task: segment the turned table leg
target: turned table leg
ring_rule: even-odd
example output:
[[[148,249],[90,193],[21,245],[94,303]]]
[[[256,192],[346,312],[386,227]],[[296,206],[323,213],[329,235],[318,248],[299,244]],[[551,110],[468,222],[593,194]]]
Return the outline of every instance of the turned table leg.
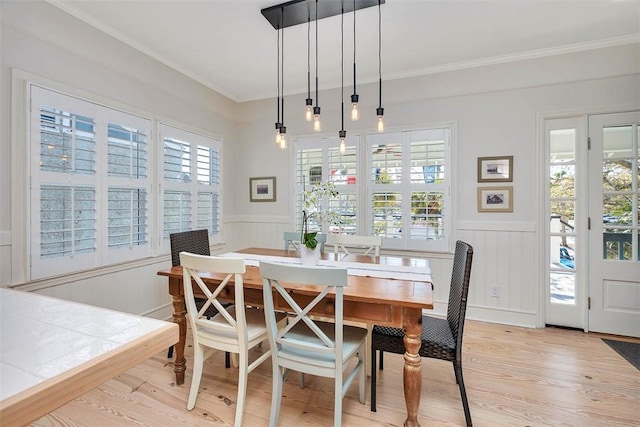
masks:
[[[186,367],[186,360],[184,356],[184,352],[186,337],[186,312],[184,296],[182,289],[182,282],[177,279],[169,278],[169,289],[172,296],[173,314],[172,321],[179,325],[179,340],[175,345],[175,353],[174,370],[176,377],[176,384],[181,386],[184,382]]]
[[[421,345],[422,319],[421,309],[417,308],[405,308],[403,314],[404,343],[406,351],[404,355],[404,367],[403,376],[405,401],[407,409],[407,418],[403,425],[406,427],[419,427],[419,423],[417,417],[420,400],[422,378],[421,373],[419,350]]]

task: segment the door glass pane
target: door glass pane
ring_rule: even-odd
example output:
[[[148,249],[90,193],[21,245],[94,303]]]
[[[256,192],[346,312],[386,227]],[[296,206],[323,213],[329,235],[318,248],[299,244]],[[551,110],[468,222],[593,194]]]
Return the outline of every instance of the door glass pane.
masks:
[[[575,186],[576,166],[575,161],[576,139],[576,129],[561,129],[550,131],[549,136],[550,151],[549,162],[549,213],[550,223],[549,227],[550,267],[550,302],[556,304],[563,304],[574,305],[576,301],[575,294],[575,256],[576,240],[575,235],[576,197]]]
[[[640,164],[640,159],[638,155],[638,129],[631,125],[607,127],[603,129],[602,193],[603,251],[603,259],[609,260],[626,261],[636,260],[638,239],[633,236],[638,233],[639,224],[638,203],[639,194],[638,185],[638,172]]]

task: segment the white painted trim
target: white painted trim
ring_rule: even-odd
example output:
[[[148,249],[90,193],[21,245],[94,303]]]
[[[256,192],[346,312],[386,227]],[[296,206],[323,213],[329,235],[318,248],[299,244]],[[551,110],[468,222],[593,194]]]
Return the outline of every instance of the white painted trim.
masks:
[[[457,221],[457,230],[474,231],[496,231],[519,232],[528,232],[533,233],[537,231],[536,223],[532,222],[497,222],[475,221]]]
[[[577,43],[553,48],[533,50],[511,54],[449,64],[404,72],[388,74],[386,79],[391,80],[407,78],[446,72],[494,65],[546,57],[566,54],[623,45],[632,44],[640,42],[640,33],[584,43]],[[362,84],[371,83],[363,80]]]
[[[0,246],[11,246],[11,232],[9,231],[0,231]]]
[[[171,321],[173,316],[173,306],[171,302],[170,302],[153,308],[144,312],[139,314],[139,315],[156,319],[160,320]]]
[[[102,268],[93,269],[71,274],[65,274],[50,278],[46,278],[23,283],[13,283],[8,285],[8,287],[23,291],[37,291],[43,289],[64,285],[106,275],[156,264],[161,264],[157,269],[166,268],[171,259],[167,254],[159,257],[155,257],[132,261],[132,262],[116,264]]]
[[[244,223],[264,223],[285,224],[290,225],[290,220],[288,216],[275,216],[253,215],[232,215],[230,216],[226,216],[223,220],[223,224]]]
[[[496,307],[478,306],[474,306],[468,305],[466,319],[471,320],[492,323],[504,324],[506,328],[508,325],[532,328],[536,328],[536,318],[537,316],[535,312],[511,310]]]

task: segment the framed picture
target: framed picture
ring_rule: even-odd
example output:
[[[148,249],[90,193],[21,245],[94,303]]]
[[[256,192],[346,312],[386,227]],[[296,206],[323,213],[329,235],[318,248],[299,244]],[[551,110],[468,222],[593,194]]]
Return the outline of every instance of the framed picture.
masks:
[[[512,182],[513,178],[513,156],[504,156],[500,157],[478,157],[478,182]]]
[[[477,202],[478,212],[513,212],[513,186],[503,186],[501,187],[478,187],[477,192]]]
[[[250,202],[276,202],[276,177],[253,177],[249,178],[250,190]]]

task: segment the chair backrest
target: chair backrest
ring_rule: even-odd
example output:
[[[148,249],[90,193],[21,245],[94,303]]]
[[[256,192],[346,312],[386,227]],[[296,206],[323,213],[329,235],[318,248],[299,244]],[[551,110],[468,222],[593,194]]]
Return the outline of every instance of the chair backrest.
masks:
[[[300,244],[301,232],[283,232],[284,245],[284,249],[289,250],[292,248],[296,250],[296,251],[300,251]],[[316,235],[316,239],[320,246],[320,250],[323,254],[324,250],[324,246],[326,242],[326,234],[320,233]]]
[[[277,353],[283,346],[316,353],[333,354],[338,365],[342,365],[342,357],[336,357],[342,354],[343,332],[343,287],[347,285],[347,270],[342,268],[322,267],[311,267],[292,264],[283,264],[264,262],[260,262],[260,273],[263,279],[264,306],[271,348],[275,350],[271,356],[278,358]],[[328,337],[318,326],[310,314],[312,310],[327,294],[335,289],[335,341]],[[307,304],[302,306],[298,304],[281,284],[285,282],[302,286],[325,287],[322,291]],[[288,325],[278,332],[275,315],[273,297],[274,291],[290,306],[294,314],[288,318]],[[304,322],[318,339],[313,341],[301,340],[284,336],[300,322]]]
[[[246,342],[247,336],[243,286],[243,274],[246,270],[243,259],[223,258],[195,254],[187,252],[180,252],[180,264],[183,268],[183,280],[187,313],[194,336],[202,326],[227,334],[231,333],[239,337],[244,337]],[[229,283],[233,279],[235,290],[235,309],[230,306],[226,306],[217,298]],[[211,291],[203,281],[197,272],[225,274],[224,278],[215,290]],[[201,292],[206,296],[206,303],[198,310],[195,302],[193,288],[194,283],[199,287]],[[216,317],[217,320],[207,319],[206,312],[209,306],[213,306],[222,315]],[[231,311],[231,310],[235,310],[235,319]]]
[[[346,255],[350,254],[347,248],[350,247],[364,247],[366,250],[364,255],[368,255],[372,252],[374,256],[379,256],[382,241],[380,236],[366,236],[342,234],[332,235],[331,241],[333,244],[335,254],[339,254],[342,250]]]
[[[180,265],[180,259],[179,254],[184,251],[201,255],[210,255],[209,237],[207,229],[202,229],[200,230],[196,230],[174,233],[170,234],[171,255],[172,261],[172,266]]]
[[[473,254],[473,249],[471,245],[462,241],[457,241],[455,250],[447,312],[447,319],[453,335],[458,351],[460,351],[465,319]]]

